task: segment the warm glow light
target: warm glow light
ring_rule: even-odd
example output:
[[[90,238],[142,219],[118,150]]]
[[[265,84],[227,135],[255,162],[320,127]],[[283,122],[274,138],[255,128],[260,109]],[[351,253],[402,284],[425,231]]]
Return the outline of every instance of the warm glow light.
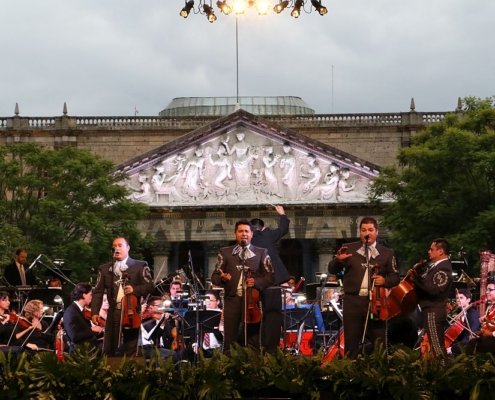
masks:
[[[267,0],[258,0],[256,3],[256,8],[259,14],[261,15],[265,15],[267,14],[270,7],[269,1]]]
[[[246,10],[248,8],[248,4],[247,0],[234,0],[232,4],[233,11],[237,14],[243,14]]]

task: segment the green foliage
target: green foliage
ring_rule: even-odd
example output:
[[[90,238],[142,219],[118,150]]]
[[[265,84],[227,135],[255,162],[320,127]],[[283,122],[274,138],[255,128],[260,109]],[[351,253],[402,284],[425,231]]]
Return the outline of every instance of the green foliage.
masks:
[[[0,218],[2,222],[0,233],[16,233],[9,242],[0,244],[4,253],[12,255],[19,244],[24,244],[31,254],[43,253],[52,259],[59,258],[64,259],[67,266],[73,270],[72,278],[77,281],[89,279],[90,265],[94,267],[109,259],[108,249],[114,236],[123,235],[130,238],[132,242],[133,255],[138,256],[144,245],[148,245],[136,229],[136,221],[145,216],[147,209],[144,205],[135,203],[126,198],[129,194],[126,188],[118,184],[125,177],[121,174],[115,174],[113,164],[97,157],[86,151],[67,146],[57,150],[46,149],[33,143],[23,143],[0,147]]]
[[[492,227],[495,219],[495,111],[493,98],[482,100],[474,98],[465,99],[466,109],[465,113],[454,113],[447,116],[444,121],[434,125],[419,133],[413,139],[411,147],[402,149],[398,157],[399,167],[385,168],[373,185],[372,194],[376,197],[387,194],[396,201],[388,205],[384,214],[384,225],[391,230],[393,244],[398,254],[406,257],[409,265],[424,257],[432,239],[439,237],[446,237],[454,250],[465,247],[471,260],[477,260],[479,250],[485,248],[495,248],[495,232]]]
[[[135,359],[123,359],[118,366],[109,367],[109,359],[83,347],[67,357],[64,363],[59,363],[53,353],[40,353],[29,359],[25,354],[18,356],[0,354],[0,399],[78,399],[82,398],[103,399],[135,399],[146,400],[171,399],[190,400],[277,398],[306,399],[368,399],[372,398],[413,400],[420,399],[467,399],[474,400],[490,398],[495,387],[495,360],[492,354],[469,356],[464,354],[444,361],[422,359],[418,351],[402,347],[385,350],[379,347],[373,354],[353,360],[339,359],[321,366],[322,355],[301,357],[279,352],[273,355],[262,355],[252,350],[235,347],[230,357],[217,353],[211,358],[206,359],[201,356],[196,364],[186,362],[175,364],[170,360],[161,360],[157,354],[146,364]]]

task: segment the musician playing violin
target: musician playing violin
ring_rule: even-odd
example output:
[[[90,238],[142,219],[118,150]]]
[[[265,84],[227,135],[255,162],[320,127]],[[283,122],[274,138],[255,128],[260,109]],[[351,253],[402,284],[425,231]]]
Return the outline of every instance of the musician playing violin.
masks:
[[[438,238],[433,240],[428,251],[430,262],[424,265],[420,268],[415,268],[413,274],[413,281],[416,288],[418,303],[421,309],[423,324],[424,329],[428,336],[432,353],[434,357],[446,357],[445,338],[445,328],[447,325],[447,312],[446,303],[447,303],[452,282],[452,267],[449,257],[449,244],[444,238]]]
[[[2,291],[0,294],[0,345],[5,345],[7,344],[11,334],[14,326],[12,322],[13,320],[9,312],[10,304],[9,292]]]
[[[466,354],[483,353],[490,353],[495,354],[495,281],[488,281],[486,292],[486,298],[488,306],[487,306],[485,314],[480,318],[481,324],[481,328],[477,333],[478,337],[469,342],[466,348]]]
[[[334,259],[328,264],[328,269],[331,274],[337,274],[344,269],[343,284],[344,293],[343,304],[343,319],[345,342],[345,353],[351,358],[356,358],[360,351],[371,351],[375,343],[379,338],[386,346],[386,321],[373,316],[370,312],[374,291],[380,288],[391,288],[400,282],[394,251],[376,242],[379,233],[377,220],[371,217],[364,217],[360,222],[359,241],[343,245],[337,252]],[[364,349],[364,336],[372,345]]]
[[[20,316],[14,324],[14,333],[10,344],[17,346],[26,347],[32,350],[46,349],[53,350],[55,336],[50,332],[46,332],[48,325],[45,321],[42,320],[44,313],[44,303],[40,300],[30,300],[25,305]]]
[[[472,295],[470,290],[466,288],[457,289],[456,298],[457,310],[455,310],[456,314],[451,324],[456,323],[461,324],[464,328],[458,335],[450,348],[447,348],[447,353],[456,355],[460,354],[468,343],[474,336],[475,332],[478,332],[480,328],[480,317],[478,311],[471,303]]]
[[[212,284],[225,289],[224,304],[224,340],[223,351],[228,354],[233,343],[245,344],[258,350],[260,346],[260,321],[251,323],[246,317],[243,308],[250,296],[248,290],[252,288],[261,292],[272,284],[274,279],[271,261],[266,249],[253,246],[251,242],[253,235],[253,230],[248,220],[240,220],[235,223],[235,233],[236,245],[222,248],[218,252],[216,267],[211,277]],[[248,336],[239,340],[238,333],[243,322],[247,322],[242,327],[243,335]]]
[[[98,348],[98,343],[97,336],[103,333],[104,328],[91,322],[85,315],[85,310],[91,303],[93,294],[92,293],[92,286],[88,283],[83,282],[77,284],[74,288],[71,295],[73,302],[65,309],[63,319],[63,326],[69,340],[69,352],[73,352],[76,348],[84,343],[88,343]]]
[[[154,290],[154,286],[150,269],[146,262],[129,257],[130,245],[125,237],[117,237],[112,242],[113,261],[100,266],[96,285],[93,294],[91,307],[93,324],[98,324],[100,310],[103,300],[103,296],[106,292],[109,306],[105,330],[103,352],[107,355],[114,355],[123,353],[119,348],[122,335],[123,352],[128,355],[136,354],[140,323],[135,327],[125,327],[121,325],[123,310],[127,304],[127,295],[137,296],[132,303],[141,304],[141,297],[146,296]],[[134,317],[140,318],[140,306],[132,310]]]

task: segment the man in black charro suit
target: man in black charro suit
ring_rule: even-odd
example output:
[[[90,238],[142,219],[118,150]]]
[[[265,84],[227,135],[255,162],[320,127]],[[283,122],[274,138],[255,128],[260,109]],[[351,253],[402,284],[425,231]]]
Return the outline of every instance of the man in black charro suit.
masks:
[[[363,341],[363,334],[366,327],[366,336],[373,345],[378,338],[386,345],[386,322],[376,319],[372,319],[368,311],[370,304],[370,291],[373,286],[391,288],[399,283],[400,279],[394,254],[392,250],[376,242],[378,234],[378,225],[376,219],[369,217],[365,217],[360,222],[360,241],[351,243],[345,244],[338,250],[334,259],[330,261],[328,269],[331,274],[337,274],[344,269],[343,287],[344,291],[343,308],[343,318],[345,345],[345,353],[352,358],[356,358],[362,349]]]
[[[261,292],[273,283],[273,272],[270,258],[266,249],[253,246],[251,242],[254,233],[248,220],[239,220],[235,226],[236,245],[222,248],[219,251],[215,270],[211,277],[212,284],[224,288],[224,340],[223,349],[224,353],[229,353],[231,345],[236,342],[242,345],[246,342],[250,346],[256,348],[260,347],[259,339],[260,323],[252,323],[246,324],[247,338],[238,339],[244,334],[243,313],[244,297],[243,280],[247,288],[255,288]]]
[[[93,323],[97,324],[99,317],[99,313],[103,300],[103,296],[106,292],[109,304],[109,308],[105,328],[103,351],[108,355],[115,355],[121,340],[120,333],[122,333],[123,350],[128,356],[137,353],[137,345],[140,328],[127,327],[121,327],[122,305],[122,299],[125,299],[125,295],[136,295],[138,308],[134,311],[140,314],[141,298],[148,295],[154,290],[154,286],[150,270],[146,262],[133,259],[128,255],[130,248],[128,241],[122,237],[116,237],[112,243],[113,255],[113,261],[100,266],[97,282],[93,294],[93,299],[91,307]]]

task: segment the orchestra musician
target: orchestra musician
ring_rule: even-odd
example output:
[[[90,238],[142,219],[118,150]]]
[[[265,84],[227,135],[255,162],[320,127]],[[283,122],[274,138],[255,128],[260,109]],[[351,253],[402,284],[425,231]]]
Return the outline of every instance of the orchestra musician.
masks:
[[[102,264],[99,268],[97,283],[93,292],[93,298],[91,306],[93,324],[98,325],[100,309],[103,301],[103,294],[107,294],[109,307],[105,329],[103,352],[107,355],[113,355],[121,354],[119,347],[122,336],[123,352],[128,355],[136,354],[140,323],[135,327],[123,327],[121,322],[125,314],[128,296],[132,295],[137,297],[130,303],[140,305],[142,296],[146,296],[154,290],[154,286],[149,266],[145,261],[135,260],[129,256],[130,245],[127,239],[123,237],[118,237],[113,240],[112,246],[113,254],[113,262]],[[136,306],[132,311],[135,318],[140,318],[141,307]]]
[[[105,329],[101,326],[93,324],[91,320],[87,318],[85,311],[91,303],[93,295],[92,292],[92,286],[88,283],[83,282],[77,284],[72,291],[72,303],[65,309],[63,317],[63,326],[68,338],[69,348],[69,352],[73,352],[76,348],[84,343],[89,343],[98,349],[98,340],[96,335],[101,335]]]
[[[6,345],[8,342],[14,328],[15,319],[12,316],[9,311],[10,305],[10,298],[8,292],[2,291],[0,294],[0,345]]]
[[[253,233],[249,220],[238,220],[235,225],[235,235],[236,245],[227,247],[221,248],[218,254],[216,266],[211,278],[212,285],[224,288],[224,337],[223,352],[229,355],[231,344],[237,343],[259,349],[260,323],[249,321],[242,309],[249,298],[244,296],[251,288],[261,292],[273,283],[273,272],[270,258],[266,249],[256,247],[251,244]],[[240,341],[238,335],[242,323],[244,323],[242,331],[243,337]]]
[[[454,318],[451,325],[455,323],[460,324],[459,330],[463,328],[453,342],[450,348],[447,348],[447,353],[456,355],[461,354],[463,350],[472,338],[474,338],[475,332],[478,332],[480,328],[480,317],[477,309],[471,304],[472,295],[470,290],[466,288],[461,288],[456,291],[456,303],[459,310],[458,314]]]
[[[36,285],[36,280],[32,270],[27,270],[25,266],[28,256],[27,252],[24,248],[20,248],[16,250],[15,257],[12,263],[5,266],[4,271],[4,277],[8,284],[14,286]]]
[[[27,302],[22,311],[21,315],[14,324],[14,331],[10,343],[15,346],[19,346],[22,348],[28,348],[32,350],[53,350],[55,337],[51,332],[46,332],[48,325],[43,319],[44,313],[44,305],[42,301],[34,299]]]
[[[477,331],[478,337],[470,340],[466,348],[466,354],[485,353],[490,353],[495,354],[495,281],[488,281],[486,292],[487,302],[488,305],[485,314],[480,319],[481,324],[480,331]]]
[[[174,344],[179,334],[176,322],[177,315],[172,314],[164,307],[164,303],[160,296],[149,296],[145,309],[143,312],[143,321],[141,327],[141,343],[144,355],[146,359],[150,358],[157,349],[161,357],[165,359],[171,357],[175,363],[183,358],[181,357],[186,357],[186,349],[180,348]]]
[[[375,218],[365,216],[360,222],[360,240],[356,242],[345,244],[338,250],[334,258],[329,264],[328,269],[330,273],[335,275],[344,270],[343,283],[344,294],[343,303],[343,319],[345,342],[345,353],[351,358],[356,359],[360,351],[364,351],[364,335],[370,340],[372,348],[378,338],[386,345],[386,322],[377,318],[371,318],[370,308],[371,308],[373,288],[391,288],[400,282],[396,261],[393,251],[377,242],[378,232],[378,224]]]

